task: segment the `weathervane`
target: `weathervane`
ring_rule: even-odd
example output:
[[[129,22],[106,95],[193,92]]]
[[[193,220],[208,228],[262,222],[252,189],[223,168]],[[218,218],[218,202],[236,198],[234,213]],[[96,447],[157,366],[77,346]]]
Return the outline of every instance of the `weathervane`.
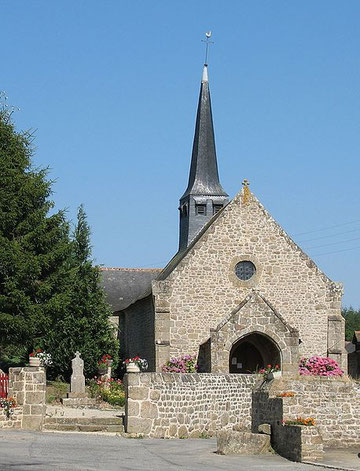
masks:
[[[210,44],[214,44],[214,42],[210,40],[211,36],[211,31],[209,31],[205,33],[206,39],[201,41],[206,44],[205,62],[205,66],[206,65],[208,64],[208,56],[209,46]]]

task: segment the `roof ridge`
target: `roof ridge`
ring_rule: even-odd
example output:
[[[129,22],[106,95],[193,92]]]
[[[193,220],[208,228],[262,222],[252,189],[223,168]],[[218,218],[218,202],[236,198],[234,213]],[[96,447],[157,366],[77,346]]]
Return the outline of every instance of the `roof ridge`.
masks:
[[[162,271],[162,269],[160,268],[134,268],[116,267],[103,267],[101,266],[99,267],[101,271],[109,271],[113,270],[124,271]]]

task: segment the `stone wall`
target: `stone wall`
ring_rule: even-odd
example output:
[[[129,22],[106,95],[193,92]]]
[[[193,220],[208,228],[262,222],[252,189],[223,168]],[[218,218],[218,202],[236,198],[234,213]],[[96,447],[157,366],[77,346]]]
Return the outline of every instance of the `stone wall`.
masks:
[[[21,367],[17,368],[9,368],[9,395],[15,398],[18,405],[22,407],[22,411],[21,428],[33,430],[41,430],[46,407],[45,403],[46,381],[46,376],[45,369],[40,367]]]
[[[148,361],[150,369],[155,369],[155,356],[154,323],[154,311],[152,299],[152,295],[147,297],[128,307],[125,311],[125,322],[120,322],[120,326],[123,330],[119,339],[124,341],[124,347],[121,347],[121,353],[126,358],[137,356],[144,358]]]
[[[13,409],[13,413],[8,417],[7,416],[4,410],[5,409],[0,409],[0,429],[3,428],[21,428],[23,414],[23,410],[22,407],[17,407]]]
[[[230,429],[235,425],[241,425],[250,429],[251,421],[251,411],[252,391],[260,379],[254,375],[204,374],[150,373],[131,373],[126,375],[124,380],[127,393],[126,418],[126,431],[153,437],[197,437],[203,434],[212,434],[221,429]]]
[[[344,322],[341,316],[341,307],[342,285],[331,281],[315,264],[287,235],[266,211],[253,195],[245,200],[240,192],[222,211],[214,221],[184,255],[177,255],[166,270],[166,277],[153,282],[153,286],[162,289],[162,284],[167,283],[166,305],[169,326],[168,356],[178,356],[182,354],[198,354],[199,346],[207,342],[210,336],[210,329],[214,329],[236,309],[250,293],[255,288],[280,314],[291,327],[299,331],[301,356],[310,356],[316,354],[323,356],[328,354],[339,360],[346,369],[346,355],[344,355]],[[236,264],[244,259],[254,263],[257,273],[248,281],[239,281],[234,272]],[[155,298],[155,311],[158,306]],[[176,268],[171,268],[172,262]]]
[[[261,352],[265,362],[265,365],[269,363],[275,365],[278,361],[281,365],[282,373],[286,375],[296,374],[298,369],[299,347],[299,338],[298,331],[291,328],[277,312],[257,293],[253,291],[236,310],[215,329],[211,331],[211,372],[224,372],[229,371],[229,360],[232,347],[238,340],[245,337],[249,334],[254,333],[261,334],[264,345],[267,338],[270,338],[279,353],[279,360],[274,360],[270,357],[266,357],[265,351]],[[260,342],[257,348],[261,349],[262,346]]]
[[[293,419],[299,416],[304,418],[313,417],[318,427],[325,446],[350,447],[360,444],[360,384],[347,378],[313,377],[304,376],[298,379],[283,379],[272,381],[268,391],[258,391],[253,393],[252,422],[252,428],[255,432],[260,423],[269,423],[274,427],[280,424],[282,420]],[[295,392],[295,397],[275,397],[279,392]]]

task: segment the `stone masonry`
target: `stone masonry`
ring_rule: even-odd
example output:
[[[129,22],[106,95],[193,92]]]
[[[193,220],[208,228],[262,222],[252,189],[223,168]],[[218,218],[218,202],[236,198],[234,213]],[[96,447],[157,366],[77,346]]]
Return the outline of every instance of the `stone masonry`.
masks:
[[[287,324],[298,331],[301,342],[299,348],[299,356],[328,355],[340,362],[342,368],[346,370],[346,358],[344,347],[344,322],[341,316],[342,285],[331,281],[279,226],[252,194],[245,199],[244,192],[240,192],[210,223],[183,255],[178,253],[157,280],[152,283],[155,317],[154,343],[157,357],[162,356],[161,361],[156,359],[156,369],[160,372],[163,359],[184,354],[198,354],[200,345],[206,344],[210,336],[210,329],[214,329],[237,309],[254,288],[279,313]],[[240,281],[234,273],[237,262],[244,260],[252,262],[256,268],[256,273],[249,281]],[[136,310],[137,303],[132,307]]]
[[[270,424],[274,434],[273,438],[278,442],[285,433],[290,433],[298,445],[297,456],[302,459],[306,456],[316,456],[316,443],[326,446],[347,447],[360,446],[360,385],[346,377],[342,378],[320,377],[283,377],[264,384],[260,375],[197,373],[188,374],[170,373],[130,373],[125,376],[125,383],[127,399],[126,410],[126,432],[152,437],[197,437],[203,434],[212,435],[221,430],[247,430],[258,434],[259,424]],[[316,431],[301,433],[295,426],[295,430],[274,430],[282,425],[283,419],[294,419],[300,416],[304,418],[313,417],[316,423]],[[295,397],[276,397],[277,393],[293,391]],[[319,447],[319,458],[322,453]]]
[[[0,429],[3,428],[21,428],[22,421],[23,415],[23,408],[21,407],[17,407],[13,409],[13,414],[11,414],[8,418],[7,416],[4,410],[5,409],[0,409]]]
[[[276,344],[281,354],[281,367],[283,374],[288,375],[297,373],[299,335],[297,329],[292,329],[276,311],[257,293],[253,291],[231,314],[229,318],[224,320],[216,329],[211,330],[211,372],[224,372],[228,369],[230,352],[233,344],[240,338],[254,332],[260,333],[267,337],[271,338]]]
[[[196,374],[158,373],[130,373],[125,376],[125,383],[127,392],[126,415],[126,432],[131,433],[136,433],[152,437],[176,438],[183,437],[198,437],[202,434],[213,434],[220,429],[231,429],[236,423],[249,428],[251,423],[251,412],[252,390],[259,381],[259,377],[252,375]]]
[[[41,367],[21,367],[17,368],[10,368],[9,373],[9,396],[13,396],[16,400],[17,404],[22,408],[21,428],[32,430],[41,430],[46,407],[45,403],[46,377],[45,369]]]
[[[253,432],[257,431],[258,426],[263,423],[268,423],[274,428],[282,424],[282,420],[293,419],[300,416],[304,418],[310,417],[314,418],[322,438],[325,447],[345,447],[360,446],[360,384],[346,377],[325,377],[303,376],[296,378],[289,378],[283,377],[271,383],[268,390],[258,390],[253,393],[252,416],[252,428]],[[280,392],[293,392],[295,397],[275,397]]]

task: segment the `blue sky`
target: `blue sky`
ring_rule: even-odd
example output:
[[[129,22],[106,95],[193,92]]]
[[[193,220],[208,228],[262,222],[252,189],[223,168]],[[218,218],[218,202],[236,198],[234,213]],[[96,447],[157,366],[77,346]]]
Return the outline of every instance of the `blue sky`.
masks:
[[[83,203],[92,229],[93,254],[97,263],[107,266],[140,267],[163,267],[176,251],[178,244],[178,200],[187,185],[196,110],[204,53],[203,34],[211,28],[214,42],[210,52],[209,70],[220,176],[223,187],[233,197],[240,188],[242,179],[249,178],[252,190],[274,217],[330,278],[345,283],[344,305],[360,306],[359,274],[360,254],[359,172],[360,128],[359,1],[173,1],[91,1],[0,0],[2,53],[0,73],[0,90],[6,90],[10,103],[22,108],[14,117],[19,129],[36,129],[35,165],[50,166],[49,178],[55,179],[53,196],[57,208],[67,208],[69,218],[74,221],[78,205]]]

